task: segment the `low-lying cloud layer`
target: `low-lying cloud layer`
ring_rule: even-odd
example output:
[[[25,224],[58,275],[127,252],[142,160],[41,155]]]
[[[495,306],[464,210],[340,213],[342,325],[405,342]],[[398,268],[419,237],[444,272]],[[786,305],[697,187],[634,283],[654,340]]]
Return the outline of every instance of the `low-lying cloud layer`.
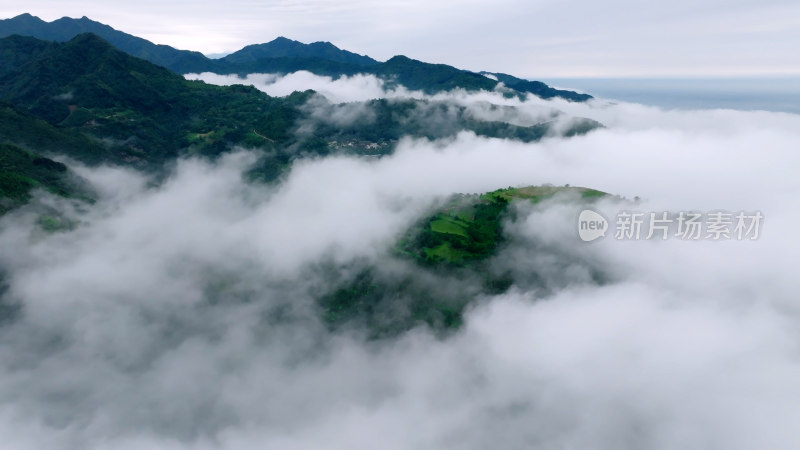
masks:
[[[0,219],[0,263],[4,285],[0,334],[0,430],[7,448],[156,449],[414,448],[795,449],[800,443],[799,279],[794,275],[798,222],[800,115],[728,111],[674,112],[626,104],[520,101],[485,92],[494,104],[516,106],[522,115],[554,107],[571,115],[595,118],[610,127],[570,139],[550,138],[531,145],[464,134],[448,141],[403,140],[394,155],[378,159],[337,156],[297,162],[280,186],[245,184],[241,174],[256,157],[243,150],[215,162],[183,160],[168,181],[153,188],[143,176],[116,168],[77,169],[95,185],[100,197],[94,205],[77,205],[41,194],[37,203]],[[587,245],[576,237],[576,206],[558,201],[519,206],[517,218],[504,226],[511,242],[493,264],[513,272],[515,284],[501,296],[478,295],[460,331],[444,338],[421,326],[393,338],[371,341],[356,327],[331,332],[320,319],[314,295],[325,290],[331,269],[346,278],[353,266],[372,265],[387,271],[414,272],[392,249],[402,231],[447,195],[542,183],[590,187],[642,201],[636,205],[608,199],[597,206],[610,218],[622,207],[646,211],[761,211],[766,218],[757,241],[618,241],[610,237]],[[75,228],[47,234],[34,225],[43,207],[74,220]],[[441,285],[470,296],[470,280],[446,279]],[[600,267],[608,277],[605,283],[592,282],[586,267]],[[530,273],[552,289],[537,289],[527,280]]]
[[[304,109],[311,120],[301,124],[300,132],[313,130],[316,122],[341,127],[347,127],[357,123],[361,125],[374,121],[375,112],[369,101],[377,99],[386,99],[390,102],[418,100],[411,110],[403,110],[403,119],[428,128],[427,135],[438,136],[448,136],[464,119],[482,122],[501,122],[521,127],[527,127],[547,123],[551,126],[550,134],[561,135],[577,125],[574,119],[589,116],[577,114],[570,116],[557,108],[563,104],[570,106],[570,102],[547,101],[531,95],[524,99],[513,97],[508,98],[502,94],[512,92],[501,85],[494,91],[468,91],[460,89],[434,94],[409,90],[401,85],[389,86],[382,79],[370,74],[361,74],[334,79],[304,71],[300,71],[284,75],[274,74],[250,74],[244,77],[211,73],[187,74],[185,78],[220,85],[244,84],[252,86],[272,96],[285,96],[298,91],[312,89],[318,93],[308,101]]]
[[[287,75],[273,74],[249,74],[244,77],[236,75],[223,75],[207,72],[199,74],[186,74],[185,78],[193,80],[201,80],[211,84],[224,85],[240,84],[251,85],[273,96],[286,96],[295,91],[315,90],[335,102],[363,101],[378,98],[382,98],[388,95],[399,96],[409,96],[410,92],[403,88],[388,91],[384,89],[384,82],[373,75],[365,74],[359,74],[351,76],[343,76],[336,79],[326,76],[316,75],[307,71],[298,71]]]

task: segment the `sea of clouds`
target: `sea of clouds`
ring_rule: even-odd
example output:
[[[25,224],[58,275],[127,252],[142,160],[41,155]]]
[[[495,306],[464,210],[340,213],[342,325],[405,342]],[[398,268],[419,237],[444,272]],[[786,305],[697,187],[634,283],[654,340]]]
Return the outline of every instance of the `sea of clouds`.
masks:
[[[463,133],[443,141],[402,139],[393,155],[370,159],[342,156],[297,161],[281,184],[261,185],[245,182],[241,174],[257,159],[251,150],[237,150],[217,161],[181,160],[168,180],[155,184],[145,175],[119,168],[71,166],[96,189],[98,200],[90,205],[39,194],[32,204],[0,218],[0,312],[0,432],[4,448],[125,449],[485,449],[797,449],[800,443],[800,278],[795,275],[800,227],[800,115],[726,110],[668,111],[640,105],[597,100],[587,103],[506,98],[499,93],[454,92],[430,97],[400,89],[385,90],[380,80],[367,76],[333,79],[301,73],[286,76],[252,75],[246,80],[274,96],[311,88],[328,98],[310,109],[377,98],[412,97],[448,101],[497,120],[535,122],[558,113],[597,120],[607,127],[573,138],[550,137],[532,145]],[[640,201],[632,207],[641,211],[760,211],[765,217],[758,240],[620,241],[610,236],[589,244],[577,239],[575,206],[567,199],[517,207],[515,218],[504,225],[511,242],[494,261],[513,272],[515,283],[502,295],[475,294],[468,280],[441,280],[444,287],[476,296],[459,331],[444,337],[421,325],[392,338],[370,340],[357,327],[332,331],[321,321],[315,298],[330,282],[320,267],[335,268],[345,279],[360,265],[413,274],[413,268],[391,251],[404,230],[449,195],[544,183],[589,187]],[[74,228],[46,234],[35,224],[42,210],[70,219]],[[632,204],[611,198],[596,205],[608,218]],[[590,268],[601,268],[608,282],[592,282]],[[207,82],[230,83],[244,81],[203,74]],[[533,288],[525,274],[535,274],[548,289]],[[369,112],[341,107],[355,121]]]

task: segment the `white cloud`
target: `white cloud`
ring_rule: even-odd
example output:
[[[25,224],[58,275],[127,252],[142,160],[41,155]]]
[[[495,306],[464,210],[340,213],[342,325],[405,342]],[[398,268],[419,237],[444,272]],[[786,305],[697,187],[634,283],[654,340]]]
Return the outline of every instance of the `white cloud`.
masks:
[[[165,184],[152,188],[142,176],[117,169],[79,169],[101,193],[98,202],[81,212],[62,207],[82,222],[75,230],[51,234],[29,233],[36,215],[26,208],[0,218],[0,265],[8,289],[2,300],[20,302],[22,314],[0,327],[0,430],[12,448],[439,448],[654,448],[795,449],[800,442],[797,426],[800,365],[797,353],[799,281],[793,274],[800,214],[794,207],[800,186],[793,168],[799,167],[800,115],[728,111],[667,111],[635,105],[506,99],[496,93],[455,93],[436,97],[473,108],[476,114],[500,114],[484,102],[516,107],[518,112],[503,118],[521,120],[558,108],[572,115],[592,117],[610,126],[584,136],[525,144],[461,134],[449,141],[403,140],[393,156],[372,160],[340,156],[296,162],[284,183],[272,187],[244,184],[241,173],[254,159],[247,151],[229,155],[217,162],[183,161]],[[479,296],[460,333],[443,339],[421,328],[385,341],[365,341],[355,329],[333,334],[319,321],[312,297],[329,283],[321,266],[345,272],[366,263],[401,272],[409,267],[389,256],[397,236],[429,207],[453,192],[484,192],[508,185],[576,184],[644,200],[635,207],[644,210],[759,210],[766,216],[760,240],[749,242],[579,242],[575,232],[575,208],[567,203],[520,207],[519,219],[506,225],[512,244],[493,264],[513,268],[517,286],[497,297]],[[387,95],[369,79],[307,80],[342,101],[357,96],[347,83],[367,83],[377,96]],[[469,282],[442,278],[440,282],[470,296]],[[591,267],[608,276],[605,285],[588,281]],[[609,200],[598,206],[609,216],[624,205]],[[533,274],[538,274],[548,290],[534,288]]]
[[[286,75],[274,74],[249,74],[243,78],[236,75],[222,75],[208,72],[199,74],[185,74],[186,78],[192,80],[201,80],[207,83],[222,85],[242,84],[251,85],[272,96],[285,96],[297,91],[314,90],[335,103],[346,102],[365,101],[389,96],[396,97],[421,96],[421,93],[410,92],[403,88],[395,89],[385,89],[383,81],[373,75],[363,74],[358,74],[351,76],[343,76],[335,80],[330,77],[317,75],[307,71],[298,71]]]

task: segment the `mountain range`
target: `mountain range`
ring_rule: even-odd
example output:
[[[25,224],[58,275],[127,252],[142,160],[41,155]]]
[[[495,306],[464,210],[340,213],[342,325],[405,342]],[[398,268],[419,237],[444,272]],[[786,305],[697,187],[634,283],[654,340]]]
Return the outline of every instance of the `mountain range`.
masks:
[[[592,120],[555,115],[539,123],[520,124],[476,115],[465,107],[451,102],[409,98],[371,100],[358,105],[336,105],[311,90],[274,98],[248,85],[219,86],[184,79],[177,67],[205,70],[215,67],[264,67],[280,63],[287,70],[340,71],[336,74],[373,73],[390,84],[431,93],[454,89],[493,90],[500,81],[509,86],[519,85],[528,91],[553,89],[548,86],[500,74],[480,74],[397,56],[383,62],[342,50],[326,42],[307,44],[280,38],[266,44],[251,45],[218,61],[199,54],[157,45],[88,19],[61,19],[48,23],[26,14],[0,23],[0,46],[0,214],[26,202],[32,189],[40,187],[63,196],[90,197],[67,166],[52,159],[65,156],[88,165],[103,163],[121,165],[154,173],[163,172],[176,157],[192,155],[215,157],[237,146],[262,150],[262,156],[249,176],[267,181],[277,180],[296,158],[341,153],[377,156],[390,154],[403,136],[433,139],[447,138],[466,130],[482,136],[532,142],[556,131],[549,121],[562,120],[558,133],[568,136],[584,133],[603,125]],[[358,108],[366,112],[363,120],[331,122],[318,112]],[[514,112],[512,107],[489,106],[499,117]],[[506,90],[506,95],[523,95],[523,91]]]
[[[312,91],[301,92],[285,97],[272,97],[249,86],[216,86],[189,80],[160,66],[120,51],[95,34],[84,33],[62,43],[15,35],[0,39],[0,101],[5,102],[6,120],[0,142],[21,147],[33,152],[58,152],[87,163],[110,162],[149,170],[162,166],[164,162],[183,154],[217,155],[236,145],[269,150],[270,158],[265,157],[262,175],[274,178],[298,155],[321,154],[342,150],[385,155],[403,135],[439,139],[466,130],[489,137],[510,138],[528,142],[539,139],[551,131],[548,122],[524,126],[472,117],[463,106],[418,99],[372,100],[364,105],[375,114],[372,121],[333,125],[320,120],[305,104],[314,96],[317,107],[334,107]],[[446,66],[419,63],[402,56],[377,65],[380,73],[405,81],[407,88],[437,91],[457,87],[478,79],[483,89],[492,89],[492,79]],[[564,133],[568,135],[585,132],[600,125],[592,121],[577,118]],[[58,147],[57,142],[73,142],[77,140],[87,144]],[[300,126],[313,128],[313,133],[295,133]],[[421,77],[431,80],[428,84],[420,84]]]
[[[430,64],[399,55],[382,63],[369,57],[343,50],[328,42],[317,42],[306,44],[283,37],[279,37],[269,43],[249,45],[221,59],[210,59],[198,52],[177,49],[164,45],[158,45],[144,39],[116,30],[109,26],[84,17],[76,19],[66,17],[48,22],[27,13],[0,21],[0,38],[14,35],[29,36],[48,41],[65,42],[82,33],[93,33],[129,55],[144,59],[178,74],[209,72],[224,74],[268,73],[287,73],[304,70],[317,74],[336,77],[360,73],[373,74],[385,80],[429,93],[458,88],[469,90],[493,89],[501,82],[507,87],[521,94],[530,93],[543,98],[562,98],[573,101],[584,101],[590,99],[590,95],[552,88],[541,82],[533,82],[506,74],[486,72],[476,73],[441,64]]]

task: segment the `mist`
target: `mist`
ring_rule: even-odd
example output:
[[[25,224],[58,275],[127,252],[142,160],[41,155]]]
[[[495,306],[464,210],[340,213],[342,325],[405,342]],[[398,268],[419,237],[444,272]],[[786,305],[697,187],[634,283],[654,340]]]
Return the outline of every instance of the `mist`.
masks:
[[[251,85],[273,96],[286,96],[295,91],[315,90],[335,102],[361,101],[385,97],[386,95],[405,96],[412,94],[403,87],[396,90],[385,89],[385,83],[374,75],[364,74],[359,74],[351,76],[342,76],[336,79],[326,76],[317,75],[307,71],[298,71],[286,75],[274,74],[249,74],[243,77],[235,75],[222,75],[208,72],[200,74],[185,74],[185,78],[192,80],[201,80],[208,83],[222,85],[242,84]]]
[[[32,203],[0,218],[0,360],[0,431],[8,448],[105,449],[408,448],[789,449],[800,447],[800,312],[796,263],[800,153],[800,115],[726,110],[675,111],[600,99],[584,104],[534,98],[505,98],[501,92],[425,94],[386,89],[377,78],[361,76],[332,80],[305,74],[283,77],[260,75],[246,78],[275,96],[312,87],[321,94],[305,105],[311,117],[338,126],[372,117],[361,102],[375,98],[416,98],[464,106],[476,117],[528,125],[560,115],[596,119],[607,127],[573,138],[550,137],[529,144],[462,133],[443,140],[402,138],[393,154],[378,159],[339,155],[295,161],[285,179],[270,185],[249,182],[242,174],[258,160],[255,150],[237,149],[218,160],[182,159],[163,183],[123,168],[70,166],[93,186],[98,198],[92,205],[39,192]],[[765,216],[761,237],[751,241],[620,241],[610,236],[588,244],[577,238],[576,219],[581,206],[574,199],[557,197],[537,204],[520,203],[503,227],[510,241],[492,260],[490,270],[512,274],[512,286],[499,296],[482,290],[469,278],[423,273],[393,250],[402,233],[453,193],[481,193],[505,187],[548,184],[587,187],[614,194],[594,206],[610,219],[620,211],[759,211]],[[443,336],[422,323],[396,335],[373,340],[358,323],[331,330],[321,318],[317,297],[368,266],[387,279],[415,278],[443,293],[470,299],[464,323],[457,331]],[[56,232],[44,232],[35,222],[43,210],[73,224]],[[386,297],[401,316],[404,300]]]

